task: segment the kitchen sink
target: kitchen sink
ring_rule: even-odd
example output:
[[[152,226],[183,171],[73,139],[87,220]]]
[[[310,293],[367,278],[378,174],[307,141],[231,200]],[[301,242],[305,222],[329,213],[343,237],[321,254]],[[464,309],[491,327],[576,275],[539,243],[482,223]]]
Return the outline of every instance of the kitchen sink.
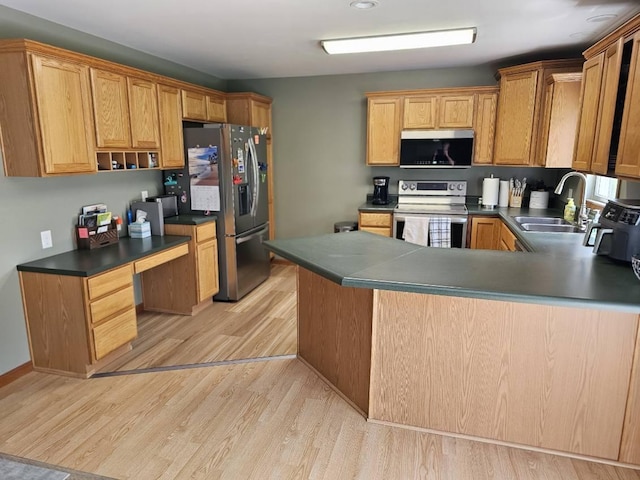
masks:
[[[558,225],[572,225],[562,218],[556,217],[548,217],[526,216],[514,216],[512,217],[518,224],[535,224]]]
[[[565,233],[580,233],[579,228],[573,225],[567,223],[565,224],[551,224],[529,223],[523,223],[519,225],[522,230],[530,232]]]
[[[574,225],[559,217],[524,216],[514,216],[512,217],[521,230],[529,232],[562,233],[581,233],[580,229]]]

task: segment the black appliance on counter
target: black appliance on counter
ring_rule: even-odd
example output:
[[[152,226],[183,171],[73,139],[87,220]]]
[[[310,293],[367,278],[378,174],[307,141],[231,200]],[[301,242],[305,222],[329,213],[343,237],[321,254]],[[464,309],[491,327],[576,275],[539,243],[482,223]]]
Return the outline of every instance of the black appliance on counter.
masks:
[[[583,243],[586,246],[593,246],[594,253],[601,255],[606,255],[615,260],[630,262],[633,255],[640,253],[640,199],[611,199],[604,208],[598,223],[593,223],[588,226]],[[595,240],[591,244],[590,240],[595,230]]]
[[[389,196],[389,185],[390,177],[384,176],[377,176],[373,178],[373,183],[374,187],[372,203],[376,205],[386,205],[390,203]]]
[[[177,195],[173,194],[163,194],[165,195],[160,195],[149,197],[145,200],[148,202],[154,202],[161,203],[163,208],[162,209],[164,218],[170,217],[178,215],[178,210]]]

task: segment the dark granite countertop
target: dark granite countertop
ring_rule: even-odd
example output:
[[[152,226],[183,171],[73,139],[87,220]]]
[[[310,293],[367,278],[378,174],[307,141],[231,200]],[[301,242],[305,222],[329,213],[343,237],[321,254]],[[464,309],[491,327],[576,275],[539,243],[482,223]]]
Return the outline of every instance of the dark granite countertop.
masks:
[[[162,251],[190,241],[192,237],[186,236],[175,236],[171,235],[159,236],[153,235],[143,239],[136,239],[128,237],[122,237],[117,244],[91,250],[75,250],[44,258],[16,266],[19,271],[73,276],[88,277]]]
[[[197,225],[214,221],[217,219],[216,215],[207,215],[209,216],[202,215],[183,214],[175,216],[164,218],[164,224],[190,225]]]
[[[355,231],[321,236],[269,241],[265,244],[271,251],[343,286],[425,293],[499,300],[640,312],[640,283],[629,265],[616,263],[606,257],[594,255],[589,247],[581,247],[582,234],[551,234],[529,233],[518,236],[533,253],[508,252],[464,249],[444,249],[423,247],[365,232]],[[525,209],[506,209],[496,213],[516,230],[510,215],[523,214]]]
[[[393,211],[397,205],[397,201],[392,201],[387,205],[376,205],[369,201],[357,207],[359,212],[374,213],[393,213]]]

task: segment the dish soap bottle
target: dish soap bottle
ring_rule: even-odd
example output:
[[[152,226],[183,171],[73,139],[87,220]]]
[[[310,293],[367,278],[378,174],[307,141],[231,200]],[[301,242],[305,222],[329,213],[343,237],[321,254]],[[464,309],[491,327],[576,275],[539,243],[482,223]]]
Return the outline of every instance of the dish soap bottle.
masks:
[[[573,223],[575,219],[575,215],[576,207],[574,201],[572,197],[567,198],[567,203],[564,209],[564,219],[568,222],[569,222]]]

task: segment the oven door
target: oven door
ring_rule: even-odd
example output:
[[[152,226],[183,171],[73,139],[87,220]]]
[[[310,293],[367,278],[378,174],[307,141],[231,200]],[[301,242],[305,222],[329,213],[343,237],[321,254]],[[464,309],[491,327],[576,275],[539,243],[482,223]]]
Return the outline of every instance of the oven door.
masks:
[[[451,246],[454,248],[467,248],[467,230],[468,216],[464,215],[447,215],[429,214],[409,213],[411,214],[394,213],[393,218],[393,237],[400,240],[403,240],[403,235],[405,220],[406,217],[425,217],[429,218],[440,217],[446,217],[451,218]]]

